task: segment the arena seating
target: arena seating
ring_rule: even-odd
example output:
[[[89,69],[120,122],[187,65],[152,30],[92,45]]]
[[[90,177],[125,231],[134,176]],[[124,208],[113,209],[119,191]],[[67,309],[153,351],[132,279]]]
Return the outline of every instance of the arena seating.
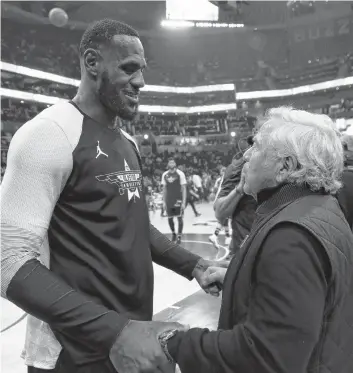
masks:
[[[238,90],[245,91],[267,89],[273,85],[278,89],[292,87],[304,83],[313,83],[333,79],[342,74],[348,77],[352,72],[352,56],[346,55],[322,57],[314,61],[308,61],[306,66],[291,66],[288,55],[287,40],[283,38],[285,33],[277,30],[269,31],[260,35],[250,33],[236,39],[233,34],[226,34],[222,36],[222,43],[217,35],[192,34],[185,38],[180,34],[167,37],[155,37],[141,36],[145,49],[146,56],[149,67],[146,71],[146,80],[149,84],[172,85],[177,86],[224,83],[235,82]],[[68,77],[79,78],[78,45],[81,32],[66,30],[59,30],[49,26],[43,26],[31,27],[30,32],[25,25],[4,20],[3,31],[1,36],[2,48],[2,60],[34,68]]]

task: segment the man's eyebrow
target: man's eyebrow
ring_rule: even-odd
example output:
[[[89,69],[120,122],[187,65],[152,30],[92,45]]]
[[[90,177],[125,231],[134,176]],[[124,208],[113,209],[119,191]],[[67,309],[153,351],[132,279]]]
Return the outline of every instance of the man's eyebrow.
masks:
[[[142,61],[142,67],[141,64],[141,60],[138,60],[134,58],[128,58],[121,61],[120,62],[119,66],[133,65],[140,68],[145,69],[147,66],[147,64],[145,60]]]

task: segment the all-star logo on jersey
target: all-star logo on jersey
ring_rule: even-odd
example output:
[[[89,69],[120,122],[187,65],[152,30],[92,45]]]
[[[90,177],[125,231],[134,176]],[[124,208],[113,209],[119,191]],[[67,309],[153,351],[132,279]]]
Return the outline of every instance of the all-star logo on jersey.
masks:
[[[168,183],[172,183],[178,178],[170,174],[168,175],[167,175],[166,180]]]
[[[115,184],[119,187],[119,191],[120,195],[123,195],[127,189],[128,200],[130,200],[134,197],[140,198],[139,190],[142,191],[142,176],[140,170],[131,170],[125,159],[124,160],[124,166],[125,170],[123,171],[102,175],[96,176],[96,179],[103,182],[107,182],[111,184]]]

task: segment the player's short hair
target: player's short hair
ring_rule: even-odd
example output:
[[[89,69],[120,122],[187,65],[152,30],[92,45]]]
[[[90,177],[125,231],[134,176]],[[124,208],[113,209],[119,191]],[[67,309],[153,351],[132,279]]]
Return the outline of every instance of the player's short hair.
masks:
[[[176,162],[174,157],[169,157],[168,160],[168,162],[172,161]]]
[[[79,49],[80,56],[82,56],[87,49],[90,48],[96,49],[103,45],[109,45],[109,44],[115,35],[122,35],[131,36],[139,38],[139,34],[135,29],[128,25],[119,21],[110,19],[104,19],[93,23],[86,29],[81,39]]]

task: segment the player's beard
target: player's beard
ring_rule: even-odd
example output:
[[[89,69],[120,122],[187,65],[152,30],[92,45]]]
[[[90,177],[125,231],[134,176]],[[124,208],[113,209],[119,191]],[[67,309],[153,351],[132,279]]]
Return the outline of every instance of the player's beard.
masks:
[[[134,108],[129,108],[127,103],[125,102],[125,98],[121,90],[117,90],[116,85],[111,83],[109,78],[108,71],[103,71],[101,79],[101,83],[99,87],[99,97],[101,102],[113,115],[126,120],[133,120],[138,112],[138,105],[135,105]]]

